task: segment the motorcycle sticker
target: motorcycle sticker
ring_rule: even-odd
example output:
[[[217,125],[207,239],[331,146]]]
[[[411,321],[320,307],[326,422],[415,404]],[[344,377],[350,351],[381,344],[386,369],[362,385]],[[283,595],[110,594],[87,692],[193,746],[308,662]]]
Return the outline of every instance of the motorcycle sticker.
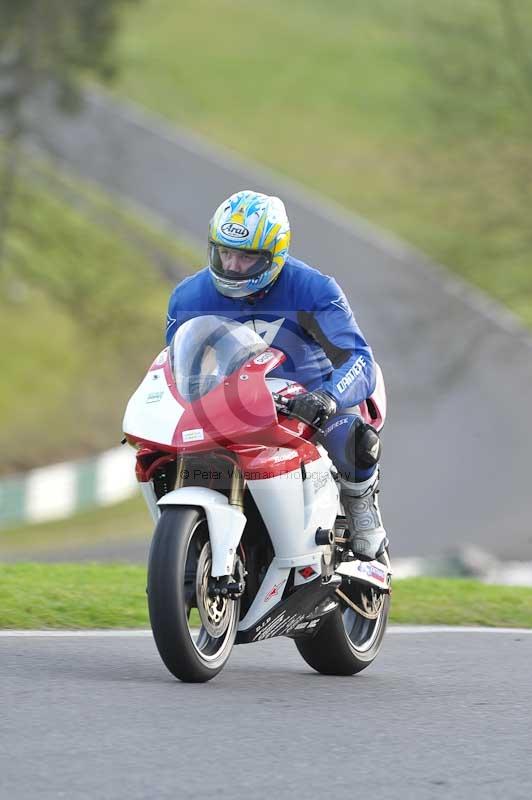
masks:
[[[366,562],[361,562],[358,567],[359,572],[366,574],[374,579],[379,581],[385,584],[386,578],[386,571],[378,568],[374,564]]]
[[[267,363],[274,358],[274,354],[270,351],[266,351],[255,358],[253,361],[254,364],[261,365]]]
[[[182,433],[182,438],[183,442],[187,442],[200,441],[204,440],[204,428],[199,428],[195,429],[184,430]]]
[[[303,568],[298,570],[299,574],[303,577],[303,579],[307,580],[311,577],[317,574],[315,569],[312,566],[308,565]]]
[[[147,395],[146,400],[147,405],[148,404],[155,403],[159,403],[163,396],[163,392],[161,391],[159,392],[151,392]]]
[[[285,578],[280,582],[274,585],[266,595],[263,601],[266,603],[274,597],[277,597],[281,592],[281,587],[283,587],[287,579]]]

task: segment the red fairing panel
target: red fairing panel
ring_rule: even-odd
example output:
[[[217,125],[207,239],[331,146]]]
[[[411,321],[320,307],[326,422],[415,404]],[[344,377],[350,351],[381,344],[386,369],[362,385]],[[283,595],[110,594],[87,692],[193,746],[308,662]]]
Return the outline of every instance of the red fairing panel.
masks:
[[[374,392],[368,400],[361,403],[359,407],[361,415],[366,423],[369,423],[379,431],[383,428],[386,417],[387,409],[387,402],[385,386],[382,370],[378,364],[376,364],[376,386]]]
[[[285,359],[284,354],[271,348],[250,361],[208,394],[193,403],[186,402],[177,391],[166,350],[160,354],[149,369],[163,369],[169,391],[184,410],[172,438],[172,448],[142,439],[135,440],[144,446],[137,454],[137,475],[140,480],[149,480],[155,468],[180,453],[199,452],[222,448],[234,452],[244,473],[256,479],[274,477],[299,469],[300,465],[320,458],[319,450],[307,439],[314,433],[311,427],[300,421],[282,415],[278,418],[274,400],[266,382],[266,375]],[[172,452],[173,456],[163,456],[148,467],[144,467],[145,459],[152,451]],[[305,390],[297,383],[280,392],[285,396],[291,396]]]
[[[267,444],[269,431],[277,424],[277,414],[274,402],[265,382],[265,375],[285,358],[284,354],[272,350],[270,360],[265,360],[265,353],[245,364],[241,369],[230,376],[220,385],[203,397],[190,404],[181,398],[175,387],[169,364],[165,365],[165,374],[171,391],[185,410],[175,431],[172,443],[181,452],[188,452],[223,447],[236,442],[257,441]]]
[[[238,456],[239,465],[246,480],[268,479],[292,472],[300,468],[302,464],[308,463],[320,459],[320,454],[316,447],[311,443],[301,439],[292,439],[292,446],[284,447],[255,447],[249,448],[237,445],[227,448]]]

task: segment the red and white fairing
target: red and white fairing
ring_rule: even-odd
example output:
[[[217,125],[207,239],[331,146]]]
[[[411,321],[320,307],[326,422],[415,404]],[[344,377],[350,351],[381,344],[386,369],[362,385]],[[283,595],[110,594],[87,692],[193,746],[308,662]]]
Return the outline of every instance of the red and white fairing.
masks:
[[[176,348],[166,348],[156,358],[142,382],[129,401],[124,417],[123,428],[128,442],[137,448],[137,477],[153,517],[157,521],[162,505],[183,505],[203,508],[207,517],[212,553],[212,577],[233,574],[237,550],[247,519],[238,507],[229,504],[227,497],[213,488],[186,486],[169,492],[157,500],[151,481],[154,472],[164,461],[175,460],[179,455],[226,452],[240,468],[270,537],[275,554],[253,603],[239,626],[239,631],[250,628],[279,601],[291,569],[295,568],[295,584],[313,580],[322,573],[322,562],[328,546],[316,546],[315,539],[317,529],[333,530],[339,507],[339,492],[331,471],[331,462],[324,448],[311,442],[312,429],[304,423],[278,413],[272,392],[290,397],[305,390],[299,384],[268,378],[268,374],[286,358],[283,353],[266,345],[256,334],[250,332],[259,342],[251,342],[249,358],[228,375],[211,365],[211,373],[204,373],[214,387],[194,399],[184,397],[178,389],[179,379]],[[381,397],[378,408],[380,425],[384,419],[385,403]],[[360,413],[370,414],[364,403]]]

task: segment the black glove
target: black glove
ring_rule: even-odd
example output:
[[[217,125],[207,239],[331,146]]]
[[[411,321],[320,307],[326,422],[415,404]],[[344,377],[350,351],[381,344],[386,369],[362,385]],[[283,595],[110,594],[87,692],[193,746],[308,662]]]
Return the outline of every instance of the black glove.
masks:
[[[337,405],[335,400],[326,392],[321,390],[317,390],[297,396],[290,401],[289,412],[316,427],[320,427],[326,420],[336,412]]]

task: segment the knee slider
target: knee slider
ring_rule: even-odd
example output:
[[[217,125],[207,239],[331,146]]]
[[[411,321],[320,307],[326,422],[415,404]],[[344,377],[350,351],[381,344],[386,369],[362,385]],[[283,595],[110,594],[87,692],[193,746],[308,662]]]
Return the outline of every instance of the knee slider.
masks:
[[[378,433],[374,427],[364,422],[361,418],[357,418],[350,431],[346,445],[346,452],[349,459],[357,469],[366,470],[376,466],[381,456],[382,446]]]

